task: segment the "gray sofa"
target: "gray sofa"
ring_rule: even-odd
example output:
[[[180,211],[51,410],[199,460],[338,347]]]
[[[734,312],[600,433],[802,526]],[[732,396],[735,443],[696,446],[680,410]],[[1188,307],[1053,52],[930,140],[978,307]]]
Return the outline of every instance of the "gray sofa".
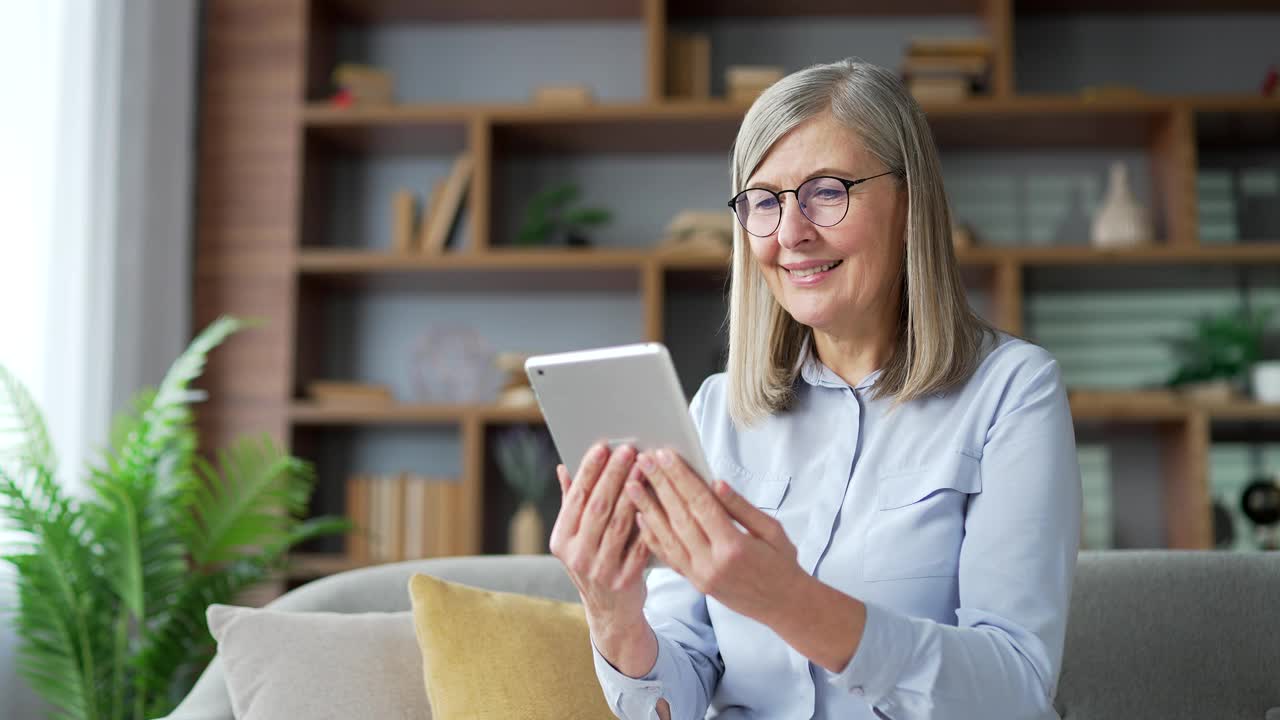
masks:
[[[1064,720],[1108,720],[1154,718],[1162,720],[1280,720],[1280,554],[1155,551],[1082,552],[1077,572],[1057,706]],[[479,556],[415,561],[366,568],[318,580],[280,597],[269,607],[292,611],[386,612],[408,610],[407,580],[417,572],[478,587],[576,601],[579,596],[557,559],[550,556]],[[219,662],[216,658],[169,720],[232,720]]]

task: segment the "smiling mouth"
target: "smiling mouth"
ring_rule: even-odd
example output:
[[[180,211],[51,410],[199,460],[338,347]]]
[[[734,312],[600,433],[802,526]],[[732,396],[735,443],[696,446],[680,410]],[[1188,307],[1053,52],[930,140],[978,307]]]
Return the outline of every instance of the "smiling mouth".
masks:
[[[792,270],[788,269],[787,272],[794,277],[801,278],[810,276],[818,273],[827,271],[839,266],[843,263],[842,259],[829,264],[800,270]]]

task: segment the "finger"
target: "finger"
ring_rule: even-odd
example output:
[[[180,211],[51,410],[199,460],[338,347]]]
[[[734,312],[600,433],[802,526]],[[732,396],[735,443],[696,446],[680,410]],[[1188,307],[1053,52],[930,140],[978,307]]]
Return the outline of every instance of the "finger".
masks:
[[[763,512],[738,493],[723,480],[716,480],[715,494],[731,517],[736,520],[750,533],[774,545],[780,536],[785,537],[785,532],[777,519]]]
[[[606,445],[602,441],[592,446],[584,456],[563,501],[563,511],[567,512],[566,518],[568,522],[564,529],[568,536],[574,536],[579,532],[582,510],[600,473],[608,458],[609,453]]]
[[[640,534],[640,540],[645,544],[649,551],[668,567],[682,575],[686,575],[686,567],[683,561],[673,561],[671,546],[658,537],[645,520],[644,515],[640,514],[635,518]]]
[[[588,499],[578,534],[585,546],[594,549],[599,548],[609,523],[623,483],[634,464],[635,451],[632,446],[624,444],[613,451]]]
[[[557,477],[562,493],[562,498],[565,493],[566,494],[571,483],[571,479],[564,464],[558,464],[556,468]]]
[[[700,556],[709,549],[709,540],[692,514],[684,500],[675,490],[674,485],[665,468],[658,464],[654,453],[646,452],[641,454],[640,464],[664,510],[674,535],[691,556]]]
[[[637,533],[631,543],[625,556],[617,578],[612,588],[615,592],[619,591],[635,582],[642,574],[649,556],[649,550],[641,535]]]
[[[634,528],[635,506],[629,495],[620,492],[612,511],[608,524],[600,540],[594,567],[597,577],[613,577],[618,571],[625,559],[625,555],[628,550],[628,542]],[[632,464],[628,472],[628,481],[638,481],[640,475],[638,467]]]
[[[556,467],[557,478],[562,492],[561,505],[561,510],[557,515],[550,534],[550,540],[549,544],[550,548],[556,548],[559,543],[559,537],[564,531],[567,504],[565,496],[567,494],[570,482],[568,472],[564,464],[558,464]]]
[[[689,512],[706,538],[728,538],[739,532],[733,525],[731,518],[704,478],[690,467],[675,451],[665,448],[657,451],[656,456],[663,474],[676,494],[680,496]]]
[[[651,550],[674,568],[686,568],[685,558],[689,557],[683,545],[673,532],[665,510],[653,493],[638,483],[628,484],[628,491],[640,512],[635,520]]]

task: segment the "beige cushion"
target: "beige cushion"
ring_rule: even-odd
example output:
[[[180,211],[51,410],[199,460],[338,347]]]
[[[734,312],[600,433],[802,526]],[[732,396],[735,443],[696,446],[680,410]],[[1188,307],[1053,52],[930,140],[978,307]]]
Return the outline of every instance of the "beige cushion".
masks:
[[[237,720],[279,720],[284,718],[333,719],[365,718],[430,720],[431,713],[422,683],[423,667],[410,612],[345,614],[324,612],[292,612],[214,605],[206,611],[210,630],[217,643],[232,707]]]

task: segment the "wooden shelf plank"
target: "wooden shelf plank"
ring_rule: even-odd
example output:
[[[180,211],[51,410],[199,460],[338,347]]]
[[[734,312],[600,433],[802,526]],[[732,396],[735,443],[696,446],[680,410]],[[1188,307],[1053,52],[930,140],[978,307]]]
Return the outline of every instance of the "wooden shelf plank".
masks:
[[[639,19],[642,15],[642,0],[597,0],[588,3],[577,0],[541,0],[534,2],[519,0],[469,0],[465,2],[425,2],[421,0],[317,0],[322,6],[348,22],[364,24],[432,22],[502,22],[605,20]]]
[[[310,249],[296,254],[296,269],[302,275],[368,275],[388,273],[422,273],[455,271],[518,272],[609,270],[642,270],[651,262],[666,270],[728,271],[728,256],[719,254],[680,254],[644,249],[590,250],[541,249],[537,250],[493,249],[483,252],[461,252],[436,255],[408,255],[377,251],[334,249]],[[1280,241],[1223,245],[1164,245],[1124,250],[1098,249],[1086,246],[1052,247],[978,247],[957,251],[958,260],[965,265],[1001,267],[1010,264],[1028,266],[1207,264],[1267,265],[1280,263]]]
[[[493,125],[495,150],[500,153],[630,151],[720,151],[728,148],[749,105],[718,99],[595,103],[581,107],[511,103],[409,103],[367,108],[340,109],[324,104],[309,104],[302,109],[303,123],[313,135],[343,147],[394,150],[445,151],[464,142],[466,122],[481,117]],[[1136,97],[1088,99],[1078,95],[1030,95],[975,98],[959,102],[923,103],[938,143],[944,147],[1095,146],[1145,146],[1158,137],[1169,116],[1180,109],[1212,117],[1202,135],[1219,142],[1243,126],[1247,132],[1241,139],[1270,138],[1280,120],[1280,99],[1233,95],[1149,95]]]
[[[980,247],[968,249],[957,253],[961,261],[976,264],[1012,261],[1029,266],[1114,265],[1153,265],[1199,263],[1218,264],[1280,264],[1280,241],[1219,245],[1155,245],[1150,247],[1129,249],[1102,249],[1085,246],[1041,247]]]
[[[293,425],[350,425],[354,426],[408,424],[438,425],[463,424],[473,418],[483,423],[529,422],[542,423],[542,415],[537,407],[506,407],[486,405],[440,405],[403,403],[383,405],[350,405],[322,404],[309,401],[295,401],[290,406],[289,415]]]
[[[1184,397],[1173,391],[1107,391],[1071,389],[1069,395],[1073,419],[1088,421],[1180,422],[1197,415],[1203,415],[1210,421],[1280,421],[1280,404],[1262,404],[1246,399],[1223,402],[1201,402]]]

